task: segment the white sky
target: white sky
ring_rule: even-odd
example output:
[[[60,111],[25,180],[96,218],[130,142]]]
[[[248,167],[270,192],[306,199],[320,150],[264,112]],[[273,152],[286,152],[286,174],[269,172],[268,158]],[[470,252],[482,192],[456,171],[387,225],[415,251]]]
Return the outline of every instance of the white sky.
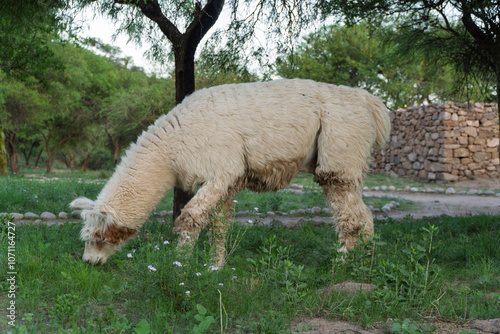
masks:
[[[77,16],[76,20],[81,21],[82,29],[78,36],[87,37],[92,37],[100,39],[104,43],[115,46],[120,48],[122,52],[121,57],[129,56],[133,58],[134,65],[142,67],[148,73],[155,73],[159,76],[166,75],[164,72],[166,69],[150,61],[144,56],[144,52],[148,50],[148,46],[145,42],[141,47],[137,45],[133,42],[129,42],[127,34],[120,34],[113,40],[113,35],[117,30],[114,24],[108,19],[99,15],[95,15],[92,11],[88,10],[87,12],[82,12]],[[229,20],[229,15],[223,10],[218,20],[205,37],[200,44],[200,46],[204,43],[217,28],[220,28],[227,24]],[[201,51],[201,46],[197,49]]]

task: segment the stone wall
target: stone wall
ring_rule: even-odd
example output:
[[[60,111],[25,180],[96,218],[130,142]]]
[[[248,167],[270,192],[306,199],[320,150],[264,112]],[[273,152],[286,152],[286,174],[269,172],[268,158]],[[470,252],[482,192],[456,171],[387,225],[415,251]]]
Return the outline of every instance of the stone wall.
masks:
[[[400,110],[391,111],[392,130],[390,138],[384,149],[374,149],[373,154],[372,172],[396,176],[416,177],[421,179],[454,181],[467,179],[473,177],[488,178],[500,178],[498,108],[497,104],[470,104],[448,103],[444,105],[438,104],[427,105]]]

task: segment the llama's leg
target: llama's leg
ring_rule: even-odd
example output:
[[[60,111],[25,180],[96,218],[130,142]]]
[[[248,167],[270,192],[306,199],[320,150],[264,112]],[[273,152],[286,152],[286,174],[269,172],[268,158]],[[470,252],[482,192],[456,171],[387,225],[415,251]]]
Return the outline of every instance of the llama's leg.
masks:
[[[222,267],[225,263],[226,251],[225,245],[226,237],[232,217],[232,207],[234,196],[234,192],[228,192],[228,196],[223,200],[212,215],[211,213],[211,221],[212,225],[211,232],[211,258],[212,264],[218,267]]]
[[[362,200],[362,178],[357,178],[339,177],[333,174],[327,175],[323,175],[319,181],[323,188],[326,199],[332,209],[341,245],[340,252],[347,252],[348,249],[354,248],[358,240],[360,231],[363,231],[364,239],[373,237],[373,218],[371,212]]]
[[[175,221],[174,232],[179,234],[179,246],[190,244],[194,245],[202,228],[208,225],[209,221],[208,217],[211,209],[216,208],[218,202],[227,196],[227,187],[225,187],[213,182],[207,182],[186,205],[182,210],[180,214]]]

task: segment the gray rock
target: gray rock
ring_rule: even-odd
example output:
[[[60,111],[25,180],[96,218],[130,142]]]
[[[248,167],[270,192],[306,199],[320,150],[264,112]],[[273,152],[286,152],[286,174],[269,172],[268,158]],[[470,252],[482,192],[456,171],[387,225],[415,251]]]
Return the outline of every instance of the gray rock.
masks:
[[[500,193],[498,193],[497,192],[496,197],[500,197]]]
[[[382,212],[386,212],[391,211],[392,207],[391,208],[390,204],[385,204],[381,209]]]
[[[35,214],[31,212],[27,212],[24,216],[24,218],[29,219],[36,219],[40,218],[40,216]]]
[[[495,194],[495,192],[493,191],[485,191],[484,190],[483,195],[490,196],[494,196]]]
[[[374,187],[372,187],[371,190],[374,191],[379,191],[380,189],[380,187],[376,186]]]
[[[478,191],[474,189],[470,189],[467,193],[467,195],[474,195],[478,193]]]
[[[495,318],[497,319],[481,320],[472,320],[469,325],[472,328],[478,329],[482,331],[491,333],[498,334],[500,333],[500,318]]]
[[[312,212],[313,214],[312,209],[306,209],[305,212],[307,214],[312,214]]]
[[[75,216],[80,217],[81,213],[81,210],[73,210],[71,213],[72,216]]]
[[[442,188],[437,188],[433,191],[435,191],[435,193],[443,193],[446,191]]]
[[[419,190],[419,189],[415,187],[412,187],[408,190],[411,192],[418,192]]]
[[[384,185],[379,188],[383,191],[387,191],[388,189],[388,187]]]
[[[273,216],[276,214],[274,212],[270,211],[268,213],[267,211],[267,216]]]
[[[369,188],[365,186],[365,188],[364,186],[362,190],[365,191],[369,191],[370,189]]]
[[[40,216],[40,218],[45,219],[55,219],[57,218],[55,214],[48,212],[43,212]]]
[[[296,213],[300,215],[301,215],[305,214],[305,210],[303,209],[300,209],[296,210]]]
[[[321,208],[316,206],[317,207],[314,207],[311,209],[313,214],[318,214],[322,212],[322,209]]]
[[[15,220],[19,220],[24,218],[24,215],[19,213],[11,213],[11,215]]]
[[[328,215],[332,214],[332,213],[331,209],[327,208],[323,208],[322,211],[324,214],[330,214]]]
[[[58,214],[58,218],[61,219],[66,219],[70,218],[69,214],[65,212],[61,212]]]
[[[454,194],[456,193],[455,189],[450,187],[451,188],[447,188],[445,192],[447,194]]]
[[[290,211],[290,215],[295,215],[297,212],[295,210],[291,210],[293,211]]]
[[[410,191],[411,187],[409,186],[405,186],[403,190],[404,191]]]
[[[479,190],[478,189],[477,195],[482,195],[483,193],[483,191]]]
[[[390,191],[396,191],[396,188],[393,186],[389,186],[388,189]]]

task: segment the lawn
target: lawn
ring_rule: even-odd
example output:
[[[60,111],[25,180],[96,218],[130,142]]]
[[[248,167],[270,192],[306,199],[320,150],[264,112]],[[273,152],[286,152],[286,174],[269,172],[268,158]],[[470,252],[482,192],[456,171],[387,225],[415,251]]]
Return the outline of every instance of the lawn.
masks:
[[[1,253],[1,263],[6,265],[13,259],[6,256],[9,242],[16,247],[8,249],[15,257],[15,298],[2,294],[2,312],[1,332],[28,333],[287,333],[291,322],[300,317],[313,316],[350,321],[366,327],[375,326],[389,330],[402,323],[412,324],[418,333],[435,331],[430,323],[434,319],[461,321],[496,318],[500,311],[500,216],[475,216],[427,218],[415,221],[411,219],[375,221],[375,239],[358,248],[342,261],[337,252],[337,236],[333,227],[308,224],[295,228],[232,225],[228,233],[227,247],[230,251],[225,268],[211,268],[208,235],[203,233],[192,256],[177,255],[171,219],[151,216],[139,233],[101,267],[92,267],[82,263],[83,243],[79,240],[80,222],[57,225],[17,225],[10,235],[6,217],[1,218],[0,238],[6,251]],[[24,178],[11,177],[0,180],[0,211],[34,212],[67,210],[67,204],[76,196],[96,197],[103,184],[94,180],[97,174],[80,180],[69,177],[55,181],[40,182]],[[239,195],[235,210],[258,207],[260,211],[323,207],[321,194],[311,190],[300,196],[284,193],[258,195],[247,191]],[[332,285],[346,281],[372,283],[376,288],[371,292],[344,293],[332,291]],[[16,328],[9,326],[5,311],[11,300],[16,300]],[[11,290],[8,270],[0,273],[1,291]],[[296,181],[307,185],[310,179],[303,178]],[[167,210],[171,197],[162,202]]]

